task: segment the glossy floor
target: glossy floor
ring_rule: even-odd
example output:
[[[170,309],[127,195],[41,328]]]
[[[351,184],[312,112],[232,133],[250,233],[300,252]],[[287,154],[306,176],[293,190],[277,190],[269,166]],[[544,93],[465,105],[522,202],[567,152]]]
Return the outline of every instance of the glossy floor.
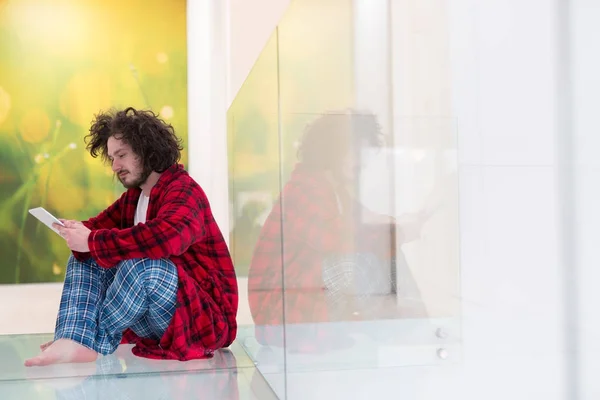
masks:
[[[406,366],[451,364],[458,354],[455,332],[450,323],[426,321],[405,320],[401,321],[373,321],[369,323],[339,323],[292,325],[278,329],[270,327],[268,334],[272,337],[286,335],[287,350],[277,346],[261,345],[256,338],[257,331],[254,326],[240,326],[237,339],[229,349],[216,352],[212,359],[183,362],[145,359],[133,356],[130,345],[121,345],[114,354],[86,364],[68,364],[28,368],[23,366],[24,360],[38,353],[40,345],[53,338],[48,334],[0,335],[0,399],[135,399],[185,399],[192,398],[215,399],[273,399],[368,398],[369,393],[385,394],[403,373]],[[436,326],[444,324],[449,337],[441,339],[436,336]],[[448,357],[439,357],[435,351],[442,347],[448,351]],[[388,383],[382,387],[370,378]],[[314,333],[325,335],[319,340],[315,340]],[[324,337],[335,337],[335,342],[327,341]],[[360,380],[356,374],[368,378]],[[316,345],[306,347],[306,343]]]
[[[10,335],[0,336],[0,399],[37,399],[41,400],[68,399],[108,399],[112,400],[127,399],[189,399],[193,398],[233,400],[242,399],[276,399],[275,395],[244,351],[236,342],[229,349],[217,352],[212,359],[185,362],[149,360],[133,356],[130,345],[122,346],[112,355],[98,359],[96,363],[57,365],[53,366],[27,368],[23,366],[24,360],[37,353],[40,345],[52,337],[48,334],[36,334],[32,335]]]
[[[130,346],[120,346],[116,353],[88,364],[25,368],[22,362],[39,351],[39,345],[52,338],[47,334],[13,335],[0,336],[0,399],[84,399],[216,399],[265,399],[310,400],[399,398],[410,400],[476,400],[527,400],[534,399],[555,400],[576,399],[565,395],[569,386],[564,375],[568,355],[560,352],[558,347],[546,347],[542,336],[537,337],[537,345],[524,340],[529,324],[537,325],[535,321],[520,320],[513,316],[505,326],[491,320],[464,321],[463,328],[472,333],[468,338],[456,336],[458,327],[449,321],[438,320],[416,321],[376,321],[366,324],[358,323],[322,324],[311,326],[290,325],[285,327],[287,349],[259,344],[254,327],[241,326],[236,342],[228,349],[216,352],[214,359],[183,362],[149,360],[133,356]],[[315,333],[335,341],[320,341],[319,346],[307,347],[303,345],[313,341]],[[597,399],[600,389],[590,389],[591,399]],[[439,335],[439,326],[443,326],[444,334]],[[269,332],[273,338],[280,332]]]

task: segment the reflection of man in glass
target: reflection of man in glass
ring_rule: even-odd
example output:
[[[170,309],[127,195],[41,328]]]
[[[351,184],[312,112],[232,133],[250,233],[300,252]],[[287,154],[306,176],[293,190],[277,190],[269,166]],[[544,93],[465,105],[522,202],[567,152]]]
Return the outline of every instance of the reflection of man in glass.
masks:
[[[350,321],[424,315],[424,309],[410,273],[405,267],[401,272],[405,284],[410,287],[411,306],[400,311],[396,306],[396,296],[390,294],[394,287],[390,272],[397,259],[396,242],[404,243],[418,238],[420,228],[427,216],[416,215],[397,223],[394,218],[377,214],[360,204],[358,197],[360,186],[359,174],[363,163],[363,149],[383,147],[383,136],[374,116],[349,113],[327,114],[314,121],[305,132],[298,150],[299,161],[264,225],[255,250],[249,273],[249,301],[257,332],[257,339],[266,344],[281,344],[277,328],[282,324],[301,324],[337,321]],[[333,345],[340,344],[341,336],[333,337],[330,328],[315,326],[311,334],[300,333],[295,344],[305,347],[298,342],[321,343],[330,335]],[[387,296],[380,291],[387,286]],[[288,342],[292,331],[288,330]]]

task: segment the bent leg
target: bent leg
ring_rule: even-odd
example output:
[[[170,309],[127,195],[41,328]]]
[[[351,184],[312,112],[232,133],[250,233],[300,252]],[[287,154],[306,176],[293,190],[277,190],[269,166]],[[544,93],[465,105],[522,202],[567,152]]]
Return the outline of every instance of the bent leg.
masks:
[[[176,266],[169,260],[136,259],[123,261],[119,266],[111,269],[102,269],[93,260],[81,262],[71,257],[69,261],[55,331],[55,342],[45,348],[41,355],[27,361],[26,365],[44,365],[65,362],[87,362],[95,360],[98,353],[106,355],[115,351],[119,344],[124,330],[131,327],[138,336],[159,339],[165,331],[173,316],[175,310],[178,279]]]
[[[140,259],[127,260],[121,263],[113,282],[109,287],[99,313],[99,333],[96,340],[96,348],[100,354],[111,354],[121,342],[123,332],[130,327],[138,336],[146,338],[160,339],[170,323],[175,311],[178,282],[177,268],[171,261],[166,259],[154,260],[144,258]]]
[[[71,256],[68,263],[55,331],[54,339],[69,339],[96,351],[95,339],[98,329],[98,316],[100,306],[105,299],[108,288],[112,283],[117,272],[117,268],[105,269],[97,265],[92,259],[81,262]]]
[[[97,328],[98,305],[103,301],[107,289],[115,275],[116,270],[108,270],[100,268],[93,260],[79,261],[72,256],[68,260],[67,269],[55,329],[54,342],[48,343],[42,346],[43,353],[25,362],[25,366],[44,365],[59,363],[84,362],[94,361],[98,355],[95,347],[95,339]]]

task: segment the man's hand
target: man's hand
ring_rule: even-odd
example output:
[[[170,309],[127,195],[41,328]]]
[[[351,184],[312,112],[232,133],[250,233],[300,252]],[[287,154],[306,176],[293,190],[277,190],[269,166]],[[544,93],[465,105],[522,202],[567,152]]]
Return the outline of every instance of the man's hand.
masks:
[[[58,219],[66,226],[66,225],[70,224],[74,227],[76,225],[84,226],[82,222],[73,220],[62,219]]]
[[[88,239],[91,231],[80,222],[68,220],[61,220],[65,226],[54,224],[54,227],[57,228],[60,234],[65,240],[69,248],[74,251],[81,252],[89,252]]]

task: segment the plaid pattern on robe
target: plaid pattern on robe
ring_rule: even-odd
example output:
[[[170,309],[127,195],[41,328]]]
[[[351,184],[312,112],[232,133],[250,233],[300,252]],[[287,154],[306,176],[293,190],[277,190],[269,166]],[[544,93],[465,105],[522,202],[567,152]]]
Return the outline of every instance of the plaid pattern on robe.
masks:
[[[214,219],[208,200],[203,190],[178,163],[165,171],[151,191],[146,223],[134,226],[134,217],[141,190],[137,188],[127,190],[119,199],[96,217],[83,222],[92,232],[88,238],[90,253],[73,253],[81,261],[91,256],[101,267],[108,268],[114,267],[122,260],[135,258],[170,259],[177,267],[179,280],[175,315],[160,341],[138,338],[130,328],[124,332],[123,343],[134,343],[133,354],[146,358],[187,360],[211,357],[215,350],[229,346],[237,335],[236,317],[238,305],[238,292],[237,281],[230,253],[220,230]]]

